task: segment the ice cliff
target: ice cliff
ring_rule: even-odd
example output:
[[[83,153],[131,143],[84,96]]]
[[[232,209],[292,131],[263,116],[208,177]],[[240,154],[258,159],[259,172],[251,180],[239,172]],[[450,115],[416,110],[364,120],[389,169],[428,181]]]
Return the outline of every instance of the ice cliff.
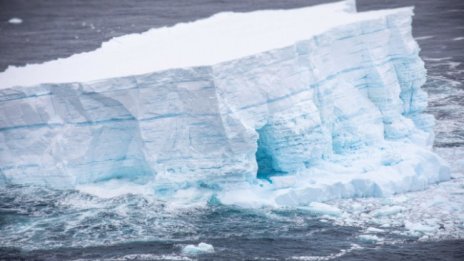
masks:
[[[96,51],[23,68],[10,67],[0,75],[0,181],[15,184],[33,183],[61,187],[104,187],[111,191],[110,184],[145,187],[162,199],[215,200],[229,204],[260,205],[307,205],[311,202],[346,197],[380,196],[421,189],[450,177],[446,164],[432,151],[433,135],[433,117],[423,113],[427,105],[427,95],[421,88],[425,80],[424,64],[418,55],[419,49],[411,34],[412,8],[356,13],[352,0],[302,9],[219,14],[204,20],[113,39]]]

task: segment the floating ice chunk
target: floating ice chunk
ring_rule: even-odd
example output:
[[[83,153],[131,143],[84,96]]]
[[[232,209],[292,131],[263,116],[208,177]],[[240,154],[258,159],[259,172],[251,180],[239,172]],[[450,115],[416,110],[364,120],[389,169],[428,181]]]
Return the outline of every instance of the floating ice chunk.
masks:
[[[185,255],[191,256],[208,253],[214,253],[214,249],[213,245],[201,242],[197,245],[190,244],[185,246],[182,250],[182,253]]]
[[[7,21],[11,24],[20,24],[24,21],[20,18],[15,17],[10,19]]]
[[[300,207],[299,209],[311,212],[316,214],[323,215],[335,216],[339,216],[343,213],[342,212],[339,208],[323,203],[317,202],[313,202],[309,204],[309,206],[304,207]]]
[[[397,214],[405,210],[405,208],[400,206],[388,206],[375,210],[370,213],[373,216],[378,217],[389,216]]]
[[[384,231],[385,230],[373,227],[370,227],[366,229],[366,232],[369,233],[383,233]]]
[[[383,241],[383,239],[375,235],[360,235],[358,238],[363,241],[371,243],[375,243]]]
[[[427,233],[431,233],[437,230],[439,228],[437,227],[420,223],[416,222],[405,221],[404,226],[405,224],[405,228],[412,232]]]

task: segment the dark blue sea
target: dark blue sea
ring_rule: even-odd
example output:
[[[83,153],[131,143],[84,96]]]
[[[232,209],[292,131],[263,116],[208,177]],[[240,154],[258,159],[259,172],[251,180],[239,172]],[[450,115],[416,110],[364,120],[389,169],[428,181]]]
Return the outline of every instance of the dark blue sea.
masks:
[[[378,226],[368,222],[344,221],[344,217],[332,217],[295,209],[244,209],[211,202],[208,207],[173,210],[161,202],[130,194],[113,198],[103,199],[73,190],[55,190],[48,188],[28,186],[10,186],[0,189],[0,260],[242,260],[464,260],[464,217],[443,217],[443,232],[429,238],[420,233],[407,233],[399,220],[388,220],[394,225],[371,231],[370,237],[363,237],[367,227]],[[98,48],[102,42],[114,37],[201,18],[223,11],[245,11],[302,7],[331,1],[297,0],[274,1],[268,0],[136,0],[106,0],[96,1],[74,0],[0,0],[0,72],[8,66],[42,62]],[[422,49],[420,54],[426,63],[429,79],[423,88],[429,93],[429,111],[437,119],[435,150],[451,164],[453,171],[464,173],[461,164],[464,154],[464,0],[357,0],[358,11],[415,5],[413,33]],[[436,185],[429,193],[448,191],[453,204],[464,204],[464,180],[455,175],[448,185]],[[183,246],[205,242],[214,246],[214,253],[182,255]],[[359,202],[373,207],[385,203],[378,199],[332,203],[342,208]],[[428,196],[427,191],[405,197],[415,203]],[[23,18],[23,23],[18,25],[7,22],[12,17]],[[420,217],[434,218],[433,210],[424,210]],[[395,218],[406,218],[401,214]]]

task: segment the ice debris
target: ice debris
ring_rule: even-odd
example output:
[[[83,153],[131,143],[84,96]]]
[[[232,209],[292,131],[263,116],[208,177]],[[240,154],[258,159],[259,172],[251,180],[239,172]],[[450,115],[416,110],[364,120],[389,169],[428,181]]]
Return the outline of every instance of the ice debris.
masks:
[[[342,211],[338,208],[324,203],[316,202],[312,202],[307,206],[303,207],[299,207],[299,209],[311,212],[316,214],[321,215],[338,216],[342,214]]]
[[[189,256],[193,256],[201,254],[210,253],[214,253],[214,249],[213,245],[201,242],[197,245],[190,244],[183,247],[182,252],[185,255]]]
[[[8,23],[13,24],[20,24],[24,21],[20,18],[15,17],[10,19],[9,18]]]

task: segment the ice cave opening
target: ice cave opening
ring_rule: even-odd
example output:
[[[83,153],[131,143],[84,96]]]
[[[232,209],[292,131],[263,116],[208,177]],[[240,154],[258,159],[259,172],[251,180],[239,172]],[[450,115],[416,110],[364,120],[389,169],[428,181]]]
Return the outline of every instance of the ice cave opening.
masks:
[[[283,175],[287,173],[279,167],[277,159],[277,152],[278,150],[273,142],[272,131],[271,127],[268,125],[266,125],[261,128],[256,130],[258,134],[257,145],[256,157],[256,161],[258,166],[257,174],[257,178],[267,180],[272,183],[271,177],[277,175]]]

